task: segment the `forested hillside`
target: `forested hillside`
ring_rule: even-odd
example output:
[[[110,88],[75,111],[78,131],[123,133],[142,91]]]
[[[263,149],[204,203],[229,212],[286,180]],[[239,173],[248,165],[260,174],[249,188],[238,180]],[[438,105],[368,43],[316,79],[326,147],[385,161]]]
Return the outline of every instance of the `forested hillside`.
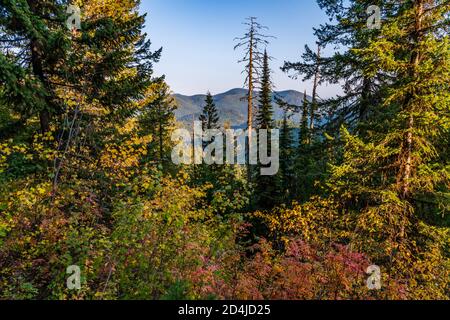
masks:
[[[247,91],[244,89],[233,89],[226,92],[214,95],[213,99],[220,115],[220,119],[222,125],[228,122],[233,126],[246,128],[247,110],[246,99]],[[205,104],[206,94],[200,94],[192,96],[188,96],[179,94],[174,95],[177,106],[175,113],[177,120],[184,123],[192,125],[192,118],[197,119],[201,113],[202,109]],[[281,99],[285,102],[292,105],[301,105],[305,95],[295,90],[288,90],[286,91],[278,91],[273,93],[274,111],[274,120],[282,120],[284,116],[284,109],[280,106],[276,104],[276,99]],[[298,124],[302,112],[291,114],[291,119]],[[311,102],[311,97],[309,96],[306,98]]]
[[[318,47],[307,47],[297,61],[286,61],[282,69],[287,76],[300,79],[310,80],[314,87],[306,92],[308,99],[290,100],[286,94],[274,94],[269,32],[254,18],[247,19],[234,49],[241,53],[246,88],[238,91],[239,105],[234,98],[223,104],[205,90],[193,110],[186,110],[177,102],[164,76],[156,76],[153,69],[165,52],[150,42],[160,35],[143,33],[147,17],[140,14],[138,0],[39,0],[0,0],[0,299],[169,299],[283,299],[300,300],[383,299],[450,299],[450,253],[450,162],[450,0],[317,0],[318,4],[329,17],[329,22],[314,29]],[[203,130],[224,130],[236,125],[259,130],[280,131],[279,144],[269,144],[272,151],[279,146],[279,169],[275,175],[261,175],[265,162],[254,165],[214,164],[175,165],[173,132],[183,126],[179,121],[200,120]],[[321,85],[341,84],[343,95],[324,100],[319,98]],[[367,7],[380,6],[382,22],[379,28],[368,28]],[[335,54],[325,55],[326,49],[338,48]],[[259,142],[264,138],[259,132],[255,138]]]

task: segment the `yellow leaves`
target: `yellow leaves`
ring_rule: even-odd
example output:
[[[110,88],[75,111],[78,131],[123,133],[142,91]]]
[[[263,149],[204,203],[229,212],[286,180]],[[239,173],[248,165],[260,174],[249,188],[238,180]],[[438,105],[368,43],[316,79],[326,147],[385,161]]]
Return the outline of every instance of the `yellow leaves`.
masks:
[[[180,182],[181,183],[186,183],[190,178],[190,176],[188,172],[184,170],[180,170],[179,174],[178,172],[177,178]]]
[[[301,235],[304,240],[311,241],[329,240],[329,237],[336,236],[341,232],[337,229],[334,229],[337,217],[333,203],[327,200],[317,198],[308,203],[302,204],[294,203],[291,208],[283,207],[275,209],[271,212],[257,212],[252,215],[265,223],[269,229],[272,235],[276,235],[279,239],[288,244],[290,236],[294,236]]]
[[[45,188],[39,187],[38,186],[37,191],[39,195],[43,195],[47,193],[47,190]]]
[[[130,18],[134,13],[134,9],[137,3],[133,0],[78,0],[77,2],[83,9],[83,13],[86,18],[95,17],[107,17],[116,20],[125,20]]]
[[[108,177],[115,180],[124,181],[129,181],[131,177],[138,175],[140,171],[140,165],[142,158],[148,154],[147,146],[149,142],[149,137],[140,137],[136,135],[132,135],[132,136],[123,141],[107,144],[101,156],[100,163],[105,170]],[[134,123],[129,127],[134,129]],[[125,131],[129,129],[125,128]]]
[[[137,121],[136,119],[132,119],[128,121],[127,122],[123,127],[119,127],[118,130],[119,134],[123,135],[129,133],[133,132],[136,129]],[[134,140],[138,140],[138,138],[134,137],[128,142],[132,142]]]
[[[144,182],[143,184],[142,182],[142,187],[146,190],[148,190],[150,187],[151,186],[150,183],[146,182]]]
[[[22,144],[16,144],[18,145],[13,144],[13,141],[10,141],[7,143],[0,144],[0,173],[4,172],[7,167],[7,163],[8,157],[14,154],[22,154],[26,159],[30,159],[30,155],[26,153],[28,153],[28,149],[26,145]]]

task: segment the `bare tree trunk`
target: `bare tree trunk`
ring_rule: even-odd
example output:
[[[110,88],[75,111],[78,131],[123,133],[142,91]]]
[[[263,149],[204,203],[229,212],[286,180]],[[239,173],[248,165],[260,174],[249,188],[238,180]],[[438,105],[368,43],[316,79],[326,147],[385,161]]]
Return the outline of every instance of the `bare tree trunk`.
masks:
[[[316,68],[315,72],[313,88],[312,101],[310,113],[310,134],[312,134],[315,125],[314,121],[315,119],[315,115],[317,107],[317,92],[320,74],[320,69],[319,62],[321,54],[321,49],[319,44],[318,43],[317,53],[317,57]]]
[[[249,86],[248,91],[248,121],[247,119],[248,134],[247,161],[247,168],[248,182],[250,183],[252,179],[252,175],[251,168],[250,159],[252,152],[252,140],[253,118],[253,65],[254,61],[253,56],[253,34],[251,34],[250,39],[249,65],[249,78],[248,82]]]

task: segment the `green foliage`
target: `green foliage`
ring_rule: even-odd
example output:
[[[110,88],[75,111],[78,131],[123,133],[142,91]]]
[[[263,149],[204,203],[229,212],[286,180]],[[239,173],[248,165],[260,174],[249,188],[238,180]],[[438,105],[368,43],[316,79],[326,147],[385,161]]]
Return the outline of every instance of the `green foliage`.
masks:
[[[279,199],[277,199],[277,203],[281,204],[289,202],[292,198],[293,193],[295,188],[295,146],[294,142],[292,129],[289,122],[288,116],[288,112],[286,109],[281,129],[280,138],[280,169],[277,178],[278,182],[277,186],[279,195]]]
[[[215,106],[213,98],[210,92],[208,92],[205,101],[205,106],[203,107],[203,111],[199,118],[199,119],[202,123],[202,128],[203,130],[212,129],[219,129],[219,125],[218,124],[220,120],[216,106]]]
[[[156,158],[158,163],[167,174],[173,171],[171,167],[171,145],[170,138],[175,126],[175,117],[174,113],[176,109],[176,103],[170,94],[169,87],[162,81],[158,81],[151,85],[146,93],[146,97],[141,103],[140,114],[138,118],[139,134],[150,138],[150,142],[147,147],[150,152],[146,156],[145,161],[151,161]]]
[[[256,118],[256,128],[260,130],[267,130],[267,148],[268,152],[272,152],[272,148],[270,136],[271,130],[275,128],[273,117],[272,95],[273,95],[272,89],[271,72],[269,62],[270,58],[266,50],[264,53],[263,60],[261,83],[258,112]],[[276,205],[278,196],[277,185],[275,176],[264,176],[260,174],[261,165],[257,165],[256,168],[254,183],[255,197],[255,207],[260,208],[271,209]],[[261,137],[258,133],[258,141],[260,142]]]
[[[269,56],[266,50],[264,53],[263,62],[261,84],[260,94],[259,99],[259,106],[257,115],[256,119],[257,129],[273,129],[274,127],[273,115],[272,96],[272,89],[271,72],[269,64]]]
[[[449,299],[449,236],[450,44],[446,27],[450,8],[448,1],[383,1],[383,21],[381,30],[367,30],[365,12],[370,1],[343,1],[319,0],[319,4],[333,20],[316,31],[321,48],[336,43],[349,49],[324,59],[307,47],[301,63],[286,63],[283,69],[310,79],[320,73],[320,83],[344,82],[344,96],[311,104],[305,98],[303,106],[288,106],[281,127],[280,173],[274,177],[248,177],[244,167],[228,165],[177,167],[169,161],[172,146],[171,133],[178,126],[173,115],[176,107],[164,78],[153,78],[153,65],[159,58],[162,50],[150,51],[150,43],[143,33],[144,16],[139,15],[135,0],[77,0],[83,12],[82,31],[70,32],[65,25],[65,1],[2,1],[0,12],[0,299]],[[265,52],[257,121],[258,129],[274,129],[269,56]],[[209,93],[201,119],[204,128],[220,130],[218,112]],[[366,267],[375,264],[382,268],[383,290],[370,292],[366,286]],[[66,285],[68,265],[81,267],[82,290],[69,290]],[[249,20],[250,33],[242,41],[262,28],[253,18]],[[258,43],[237,45],[250,49],[267,43],[263,35]],[[301,112],[300,123],[292,125],[288,115]],[[294,139],[293,127],[299,127],[298,143]],[[249,79],[257,71],[249,69]]]

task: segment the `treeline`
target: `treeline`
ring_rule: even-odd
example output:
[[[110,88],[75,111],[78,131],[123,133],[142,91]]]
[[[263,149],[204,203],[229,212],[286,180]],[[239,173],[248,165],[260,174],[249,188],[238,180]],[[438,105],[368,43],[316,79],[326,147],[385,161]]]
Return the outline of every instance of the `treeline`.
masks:
[[[286,112],[281,124],[274,121],[268,37],[255,17],[247,20],[247,29],[235,48],[244,50],[243,62],[248,92],[248,128],[280,129],[280,172],[274,176],[261,176],[256,166],[211,165],[175,166],[171,160],[171,133],[179,126],[174,117],[176,106],[164,77],[153,76],[153,64],[159,60],[163,50],[153,50],[143,27],[146,18],[138,13],[139,0],[75,0],[82,13],[80,30],[67,28],[67,1],[0,0],[0,299],[449,299],[449,231],[450,45],[448,33],[450,2],[442,0],[374,1],[354,1],[318,0],[319,5],[331,17],[330,22],[315,29],[317,48],[306,47],[300,62],[285,62],[283,70],[289,75],[313,81],[312,99],[295,106],[276,99]],[[220,129],[219,114],[209,93],[200,119],[204,129]],[[367,8],[375,3],[381,7],[381,29],[367,28]],[[342,84],[343,94],[333,99],[319,99],[321,84]],[[374,290],[368,283],[367,267],[375,265],[381,267],[381,290]],[[81,289],[67,287],[67,267],[78,266],[81,271]],[[333,56],[324,56],[325,48],[341,48]],[[295,114],[301,115],[299,124],[291,125]]]

